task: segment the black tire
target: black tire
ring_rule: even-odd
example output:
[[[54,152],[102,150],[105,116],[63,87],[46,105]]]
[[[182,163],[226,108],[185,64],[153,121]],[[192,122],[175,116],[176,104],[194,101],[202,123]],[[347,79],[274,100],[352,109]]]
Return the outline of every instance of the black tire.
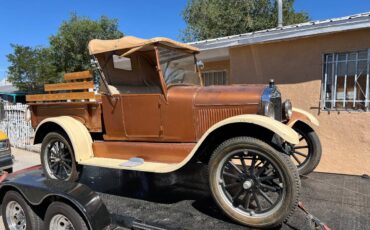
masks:
[[[84,230],[88,230],[88,228],[85,222],[78,212],[67,204],[60,202],[52,202],[47,209],[45,216],[45,229],[48,230],[52,230],[57,228],[54,228],[58,225],[62,225],[63,226],[71,224],[73,228],[68,228],[66,229]]]
[[[244,225],[255,228],[268,228],[278,226],[284,221],[288,219],[298,205],[299,194],[300,190],[300,179],[297,169],[291,161],[288,156],[281,154],[269,145],[257,139],[249,137],[238,137],[227,140],[216,149],[211,157],[209,164],[209,179],[211,192],[218,206],[232,219]],[[233,161],[240,161],[237,166]],[[268,203],[271,207],[265,206]],[[269,198],[264,198],[263,194]]]
[[[309,174],[314,171],[320,162],[322,154],[322,149],[320,140],[318,136],[315,131],[310,128],[303,125],[297,125],[292,128],[299,134],[300,142],[298,145],[293,146],[293,150],[291,154],[291,158],[293,162],[297,167],[300,175],[305,175]]]
[[[22,222],[26,224],[25,225],[25,230],[43,230],[43,222],[41,218],[36,214],[24,199],[18,192],[14,191],[8,191],[5,195],[3,200],[2,207],[2,216],[4,225],[7,230],[18,229],[14,226],[17,224],[19,228],[22,223],[21,219],[25,217],[25,221]],[[13,212],[10,210],[14,210]]]
[[[75,160],[74,152],[71,144],[67,137],[59,133],[55,132],[50,132],[52,133],[47,134],[43,140],[40,155],[44,173],[47,178],[52,179],[67,181],[77,181],[79,177],[79,172],[77,164]]]

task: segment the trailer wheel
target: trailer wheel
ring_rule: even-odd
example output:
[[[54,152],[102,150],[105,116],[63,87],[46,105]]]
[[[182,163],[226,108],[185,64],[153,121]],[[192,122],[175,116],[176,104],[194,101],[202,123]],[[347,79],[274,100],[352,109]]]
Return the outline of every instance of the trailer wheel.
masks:
[[[18,192],[14,191],[8,191],[5,195],[3,200],[2,207],[2,216],[4,225],[7,230],[16,230],[20,229],[29,230],[38,230],[43,229],[43,222],[41,218],[37,215]]]
[[[40,156],[44,172],[47,178],[65,181],[75,181],[79,178],[79,173],[77,169],[77,165],[75,159],[73,149],[68,139],[59,133],[55,132],[52,132],[46,135],[42,143],[41,152]]]
[[[288,156],[280,154],[273,148],[260,140],[249,137],[237,137],[228,140],[223,143],[216,149],[211,157],[209,165],[209,179],[211,192],[216,202],[219,206],[229,217],[242,224],[255,228],[269,228],[279,225],[291,215],[298,204],[300,185],[299,175],[297,169],[291,161]]]
[[[68,229],[75,230],[88,230],[88,228],[85,222],[78,212],[67,204],[60,202],[53,202],[48,208],[45,215],[45,229],[56,230]]]

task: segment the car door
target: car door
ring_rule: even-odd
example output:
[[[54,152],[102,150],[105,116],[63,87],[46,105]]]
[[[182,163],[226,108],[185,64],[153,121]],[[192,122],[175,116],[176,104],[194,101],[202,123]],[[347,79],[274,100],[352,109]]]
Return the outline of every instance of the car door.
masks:
[[[130,140],[135,140],[156,139],[160,137],[161,133],[161,116],[160,107],[163,95],[161,94],[120,94],[121,100],[120,100],[123,111],[123,116],[125,132],[127,136]]]

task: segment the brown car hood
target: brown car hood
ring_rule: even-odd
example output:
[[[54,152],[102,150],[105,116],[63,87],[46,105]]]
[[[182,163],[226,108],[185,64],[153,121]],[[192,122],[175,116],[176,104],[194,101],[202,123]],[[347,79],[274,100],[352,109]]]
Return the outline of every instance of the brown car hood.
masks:
[[[263,91],[266,85],[229,85],[225,86],[213,86],[201,87],[196,93],[194,101],[194,106],[213,105],[238,105],[259,104],[261,97]]]

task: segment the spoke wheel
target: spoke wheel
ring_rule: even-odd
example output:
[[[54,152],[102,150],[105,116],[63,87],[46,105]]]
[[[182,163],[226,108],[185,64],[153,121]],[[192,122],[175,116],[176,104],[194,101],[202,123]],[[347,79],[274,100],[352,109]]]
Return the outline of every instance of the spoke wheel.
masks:
[[[48,146],[47,146],[45,155],[46,159],[45,160],[47,164],[46,163],[46,168],[49,172],[50,176],[51,175],[57,179],[61,180],[65,180],[70,177],[70,176],[72,172],[72,156],[70,151],[68,147],[60,140],[55,139],[50,142],[49,142]]]
[[[220,179],[219,189],[223,191],[223,194],[228,201],[236,210],[244,212],[252,216],[265,216],[270,214],[268,212],[281,205],[282,200],[285,195],[283,187],[287,186],[279,171],[278,167],[261,153],[262,152],[252,149],[239,149],[229,153],[219,165],[217,172]]]
[[[290,155],[292,162],[297,166],[298,170],[301,175],[305,175],[311,173],[316,168],[320,161],[322,152],[320,140],[315,132],[307,127],[303,126],[296,126],[292,128],[298,133],[300,142],[296,145],[292,145],[288,144],[290,149]]]
[[[62,135],[58,133],[49,133],[44,139],[42,144],[41,155],[41,160],[45,173],[48,178],[53,179],[67,181],[74,181],[78,179],[78,174],[77,167],[75,162],[73,150],[68,140]]]
[[[300,186],[300,181],[297,169],[287,156],[281,154],[265,143],[257,139],[249,137],[237,137],[229,140],[220,145],[215,151],[212,156],[209,163],[209,176],[211,192],[215,200],[222,210],[230,217],[240,223],[253,227],[272,227],[280,224],[289,217],[297,205]]]

